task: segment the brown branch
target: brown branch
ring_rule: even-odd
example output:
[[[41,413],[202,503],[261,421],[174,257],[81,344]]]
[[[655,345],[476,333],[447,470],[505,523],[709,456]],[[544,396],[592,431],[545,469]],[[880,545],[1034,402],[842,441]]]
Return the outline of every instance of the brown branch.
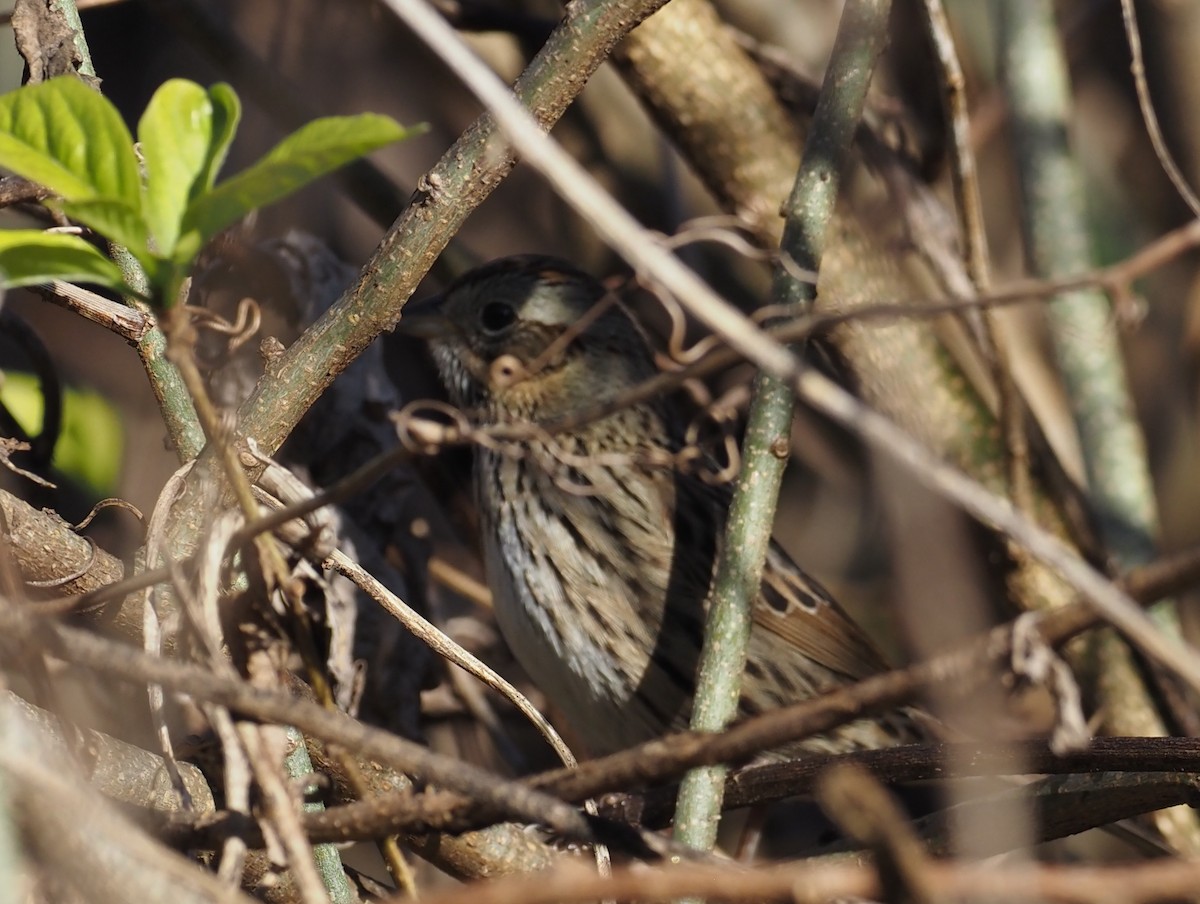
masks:
[[[442,870],[460,879],[488,878],[525,872],[537,872],[551,867],[561,856],[561,852],[547,844],[540,835],[514,823],[500,823],[478,830],[452,834],[444,833],[431,834],[403,833],[403,840],[406,846]],[[368,800],[383,800],[405,795],[413,790],[413,783],[409,778],[375,761],[364,758],[359,767],[369,792]],[[315,769],[329,776],[333,786],[333,799],[342,802],[355,800],[356,796],[338,761],[328,757],[325,743],[312,739],[308,744]],[[346,832],[336,832],[343,807],[331,807],[323,813],[306,814],[304,826],[313,840],[339,841],[350,839]],[[185,821],[169,820],[170,826],[178,832],[173,841],[176,845],[202,846]],[[315,817],[333,829],[322,834],[310,820]]]
[[[668,780],[697,765],[742,761],[760,752],[824,732],[851,721],[910,701],[933,684],[966,695],[997,666],[1005,666],[1012,652],[1011,625],[1003,625],[953,651],[905,669],[892,671],[789,707],[749,719],[720,734],[676,733],[603,758],[587,762],[572,770],[555,770],[530,779],[529,785],[566,800],[581,801],[614,790],[646,786]],[[1195,581],[1200,568],[1200,549],[1134,572],[1125,583],[1130,593],[1147,604]],[[430,830],[472,826],[471,806],[449,798],[438,801],[414,799],[404,804],[403,819]],[[1079,603],[1037,616],[1039,629],[1046,642],[1057,645],[1097,623],[1096,615],[1084,604]]]
[[[458,791],[503,815],[529,822],[542,823],[567,837],[590,841],[594,836],[585,819],[573,808],[549,796],[513,782],[506,781],[478,767],[433,752],[421,746],[309,702],[259,690],[237,678],[216,675],[200,667],[152,657],[126,645],[109,641],[79,630],[38,620],[12,606],[0,607],[0,631],[9,643],[38,644],[61,659],[138,684],[154,683],[196,699],[216,703],[248,718],[294,726],[303,732],[380,759],[424,781]]]
[[[1163,772],[1200,773],[1200,740],[1188,738],[1095,738],[1085,751],[1061,756],[1054,754],[1045,741],[1012,742],[1005,745],[941,744],[912,745],[832,756],[808,756],[804,759],[745,768],[731,774],[726,787],[726,808],[732,809],[763,804],[810,793],[819,773],[833,765],[850,762],[868,770],[876,779],[887,784],[977,776]],[[598,814],[603,817],[656,829],[669,824],[675,795],[674,786],[663,786],[640,794],[610,793],[598,799]]]
[[[487,197],[511,169],[515,161],[492,115],[486,113],[448,150],[421,183],[416,197],[395,223],[357,283],[277,361],[240,413],[243,431],[257,438],[264,451],[272,455],[302,415],[340,372],[379,334],[396,326],[404,302],[470,212]],[[555,123],[611,49],[628,31],[662,5],[663,0],[620,0],[616,2],[574,2],[544,48],[515,85],[515,93],[546,129]]]
[[[170,783],[162,757],[94,730],[81,732],[82,752],[87,759],[89,784],[110,799],[135,806],[178,812],[182,803]],[[33,705],[8,691],[0,691],[0,708],[12,715],[19,715],[26,724],[40,733],[39,744],[57,756],[66,756],[71,750],[71,741],[63,731],[80,731],[49,712]],[[190,817],[210,815],[214,809],[213,796],[203,775],[193,764],[178,764],[184,785],[190,798]]]
[[[818,799],[822,808],[844,832],[873,853],[884,891],[883,900],[897,904],[927,904],[934,898],[926,880],[928,858],[910,823],[897,803],[871,774],[851,764],[842,764],[824,772],[817,786]]]
[[[137,346],[156,325],[152,316],[127,305],[112,301],[88,290],[60,280],[55,280],[43,287],[35,287],[34,291],[48,301],[71,311],[109,330],[131,344]]]
[[[7,175],[0,178],[0,208],[5,208],[18,204],[41,201],[52,196],[49,190],[37,183],[14,175]],[[0,24],[3,24],[3,16],[0,16]]]
[[[128,821],[46,747],[34,725],[9,705],[0,706],[0,775],[4,782],[7,809],[21,830],[22,841],[31,859],[56,877],[70,884],[84,900],[110,904],[132,900],[155,902],[250,901],[198,865],[166,849]]]
[[[615,869],[611,878],[600,878],[584,866],[564,866],[545,873],[453,889],[423,898],[424,904],[570,904],[599,900],[668,900],[693,895],[729,902],[773,901],[812,904],[847,898],[879,900],[885,891],[874,868],[862,864],[800,862],[748,870],[729,863],[713,867],[694,865]],[[1045,900],[1069,904],[1093,904],[1097,901],[1116,900],[1138,904],[1191,899],[1200,880],[1200,861],[1168,860],[1102,867],[927,863],[922,877],[932,895],[946,899],[979,900]]]
[[[10,544],[15,562],[24,580],[34,582],[50,582],[68,573],[75,576],[53,589],[60,595],[84,593],[121,580],[124,573],[124,567],[118,558],[93,548],[87,539],[73,532],[68,524],[56,515],[36,509],[6,491],[0,490],[0,507],[8,532],[6,539]],[[80,572],[77,566],[90,561],[90,567]]]
[[[740,761],[759,752],[828,731],[840,725],[912,700],[924,689],[934,684],[963,695],[997,666],[1003,667],[1011,655],[1011,625],[1002,625],[955,650],[913,666],[879,675],[808,701],[752,718],[719,735],[676,734],[584,765],[573,771],[560,770],[534,778],[532,785],[567,799],[580,800],[608,790],[661,781],[693,765]],[[1200,549],[1131,573],[1124,585],[1132,596],[1148,604],[1174,591],[1180,582],[1191,585],[1200,569]],[[1039,630],[1045,642],[1056,646],[1098,622],[1097,616],[1089,606],[1078,603],[1036,616]]]
[[[827,770],[851,765],[866,771],[877,780],[886,783],[983,776],[1053,773],[1054,778],[967,802],[966,806],[987,809],[1000,796],[1014,796],[1032,803],[1039,809],[1039,840],[1050,840],[1165,806],[1196,801],[1197,792],[1192,776],[1200,769],[1200,741],[1175,738],[1096,739],[1093,750],[1058,758],[1041,742],[1014,744],[1003,750],[965,745],[922,745],[810,759],[750,768],[732,775],[727,784],[725,805],[729,810],[809,794]],[[409,830],[427,826],[429,814],[438,810],[450,816],[460,797],[435,791],[415,796],[407,779],[392,777],[390,792],[384,784],[372,797],[303,815],[303,827],[312,843],[367,841],[395,832],[405,833],[406,843],[460,875],[481,876],[475,866],[480,848],[488,850],[488,865],[507,873],[547,868],[555,860],[553,853],[525,830],[510,823],[458,834],[420,835]],[[178,848],[216,848],[228,836],[242,837],[251,848],[264,844],[259,825],[241,814],[226,811],[216,814],[171,813],[145,816],[161,839]],[[613,794],[599,800],[599,817],[656,829],[670,824],[675,789],[667,787],[642,794]],[[947,810],[921,820],[920,829],[939,851],[945,849]],[[323,760],[321,770],[337,769]]]
[[[1147,81],[1139,27],[1132,0],[1121,0],[1123,22],[1131,53],[1131,67],[1139,108],[1156,157],[1172,185],[1195,217],[1200,217],[1200,200],[1182,172],[1166,144],[1153,103]]]

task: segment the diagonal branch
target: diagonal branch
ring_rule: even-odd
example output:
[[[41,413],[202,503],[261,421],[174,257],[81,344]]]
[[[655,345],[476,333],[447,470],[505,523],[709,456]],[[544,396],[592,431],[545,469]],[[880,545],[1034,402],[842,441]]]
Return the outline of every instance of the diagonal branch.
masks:
[[[464,134],[423,179],[414,199],[392,227],[355,285],[281,357],[241,410],[241,428],[255,437],[266,454],[273,454],[301,416],[334,379],[374,339],[397,324],[403,304],[444,247],[468,216],[512,169],[516,159],[494,116],[487,112]],[[544,129],[556,122],[615,44],[637,24],[661,6],[664,0],[590,0],[571,4],[565,18],[514,87],[516,95]]]

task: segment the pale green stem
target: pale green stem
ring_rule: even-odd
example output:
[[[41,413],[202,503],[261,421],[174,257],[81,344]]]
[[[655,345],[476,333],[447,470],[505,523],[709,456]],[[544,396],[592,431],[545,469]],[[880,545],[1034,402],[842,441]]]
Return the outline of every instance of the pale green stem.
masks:
[[[1008,98],[1029,263],[1035,275],[1046,278],[1091,270],[1094,264],[1089,241],[1083,178],[1070,152],[1067,130],[1070,90],[1064,55],[1050,0],[1000,0],[997,33],[1002,81]],[[1062,294],[1049,305],[1047,316],[1055,352],[1081,446],[1090,500],[1105,547],[1124,570],[1154,559],[1158,517],[1143,437],[1128,393],[1121,352],[1108,299],[1095,289]],[[1114,632],[1097,632],[1089,641],[1097,696],[1109,734],[1150,735],[1164,733],[1166,726],[1127,645]],[[1176,808],[1155,813],[1155,824],[1171,844],[1183,853],[1200,852],[1200,826],[1193,811]],[[1160,629],[1177,638],[1180,633],[1175,607],[1166,602],[1151,610]]]
[[[149,378],[152,390],[158,402],[171,440],[181,461],[193,460],[203,447],[204,437],[190,399],[174,366],[165,359],[165,338],[156,326],[137,343],[137,350]],[[72,30],[73,41],[80,58],[79,73],[85,76],[96,77],[87,41],[80,20],[75,0],[53,0]],[[127,250],[117,245],[110,245],[110,252],[128,286],[148,296],[149,286],[140,264]],[[150,314],[148,306],[129,296],[125,302]]]
[[[736,715],[754,605],[770,540],[778,492],[788,457],[794,401],[792,390],[778,381],[761,375],[756,380],[743,451],[744,465],[733,496],[721,557],[718,562],[699,670],[691,728],[700,731],[721,731]],[[817,271],[837,198],[841,167],[859,121],[876,60],[884,47],[889,0],[849,0],[845,7],[799,172],[788,202],[782,248],[801,268]],[[714,845],[723,798],[725,766],[691,770],[682,782],[676,813],[675,837],[684,844],[703,850]],[[778,269],[773,289],[773,303],[810,304],[816,288]]]
[[[157,324],[138,341],[136,348],[145,369],[173,446],[181,462],[192,461],[205,446],[205,437],[191,397],[176,366],[166,358],[166,338]],[[127,249],[115,244],[109,244],[110,253],[120,269],[125,282],[132,288],[144,295],[149,296],[150,287],[144,271],[138,261]],[[152,308],[129,295],[125,302],[151,316],[155,316]]]
[[[19,876],[22,862],[15,825],[17,815],[10,806],[8,796],[5,792],[4,785],[6,778],[4,774],[0,772],[0,868],[4,875],[12,877]],[[25,897],[18,890],[16,882],[5,882],[0,890],[0,904],[16,904]]]
[[[177,367],[167,359],[165,336],[156,326],[138,344],[138,352],[145,367],[177,453],[182,461],[190,461],[198,455],[205,445],[205,437],[190,394]],[[332,902],[340,904],[357,900],[346,878],[339,852],[333,844],[314,845],[314,855],[318,869]],[[149,287],[145,274],[137,260],[125,249],[113,245],[111,251],[127,283],[137,291],[148,294]],[[83,61],[80,68],[84,74],[95,75],[88,48],[74,0],[56,0],[73,29],[75,42]],[[284,762],[289,778],[300,778],[312,774],[312,764],[302,736],[294,728],[288,727],[294,743],[292,752]]]
[[[75,0],[54,0],[54,4],[61,12],[72,31],[74,44],[80,57],[79,74],[95,78],[96,73],[90,56],[90,52],[82,26]]]
[[[333,904],[353,904],[358,900],[345,874],[339,852],[332,843],[313,844],[314,858],[318,872]],[[293,727],[287,727],[290,750],[284,761],[286,773],[291,779],[313,775],[313,766],[303,735]],[[324,811],[324,804],[318,800],[302,804],[305,811]]]
[[[1090,271],[1096,266],[1090,248],[1083,178],[1068,146],[1067,119],[1070,92],[1061,43],[1055,26],[1053,4],[1045,0],[1002,0],[998,38],[1002,55],[1002,75],[1009,103],[1029,262],[1034,275],[1046,278]],[[1047,309],[1053,344],[1081,444],[1090,495],[1106,545],[1124,569],[1146,563],[1154,557],[1157,513],[1143,439],[1128,392],[1122,355],[1108,298],[1099,290],[1081,290],[1059,296]]]

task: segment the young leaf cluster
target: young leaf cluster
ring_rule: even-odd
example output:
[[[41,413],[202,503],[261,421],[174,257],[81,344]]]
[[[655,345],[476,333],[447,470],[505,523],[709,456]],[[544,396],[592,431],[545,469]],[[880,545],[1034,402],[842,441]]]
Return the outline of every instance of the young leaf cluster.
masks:
[[[251,211],[285,197],[311,181],[375,149],[414,134],[387,116],[369,114],[319,119],[290,134],[254,165],[218,184],[216,178],[233,140],[242,110],[233,88],[221,83],[207,89],[183,78],[166,81],[154,94],[138,123],[139,158],[127,127],[113,104],[72,76],[65,76],[0,95],[0,167],[44,186],[56,196],[46,203],[112,242],[124,247],[141,263],[151,287],[151,301],[164,307],[174,303],[191,265],[207,241]],[[9,287],[41,283],[54,279],[83,281],[129,292],[116,265],[81,236],[35,230],[0,230],[0,286]]]

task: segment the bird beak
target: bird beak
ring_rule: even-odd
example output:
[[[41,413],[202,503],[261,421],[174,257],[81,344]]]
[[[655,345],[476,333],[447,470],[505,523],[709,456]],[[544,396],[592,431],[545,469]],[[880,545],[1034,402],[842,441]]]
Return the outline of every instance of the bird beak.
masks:
[[[396,328],[396,333],[428,341],[447,338],[456,331],[455,326],[442,310],[443,295],[439,293],[422,299],[411,301],[404,306],[401,318]]]

